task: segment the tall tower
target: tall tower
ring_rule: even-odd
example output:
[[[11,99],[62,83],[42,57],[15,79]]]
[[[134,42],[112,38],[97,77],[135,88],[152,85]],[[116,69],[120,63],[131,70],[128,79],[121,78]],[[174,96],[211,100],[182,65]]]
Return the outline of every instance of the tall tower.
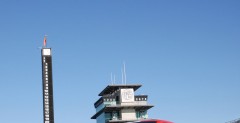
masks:
[[[44,39],[44,46],[41,51],[42,63],[42,78],[43,96],[43,111],[44,123],[54,123],[54,114],[53,97],[53,89],[52,72],[52,59],[51,48],[46,48],[46,36]]]
[[[146,95],[135,95],[134,93],[137,89],[141,87],[141,85],[135,84],[133,85],[109,85],[99,94],[100,98],[96,101],[94,105],[96,109],[96,113],[90,118],[92,119],[96,119],[98,123],[119,123],[134,122],[136,121],[149,119],[148,117],[147,110],[153,107],[153,105],[149,105],[147,102],[148,96]]]

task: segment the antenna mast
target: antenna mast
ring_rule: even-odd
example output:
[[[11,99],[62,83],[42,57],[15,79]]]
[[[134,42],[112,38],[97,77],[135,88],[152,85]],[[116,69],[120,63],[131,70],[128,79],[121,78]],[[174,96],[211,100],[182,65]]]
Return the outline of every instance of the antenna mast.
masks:
[[[124,80],[123,79],[124,79],[123,70],[121,67],[122,78],[122,85]]]
[[[125,65],[125,61],[123,64],[123,68],[124,76],[125,86],[127,84],[126,81],[126,72]]]
[[[115,86],[115,74],[113,77],[113,82]]]
[[[111,75],[111,83],[113,86],[113,81],[112,72]]]
[[[123,62],[123,68],[121,69],[122,77],[122,84],[126,84],[125,85],[127,84],[126,79],[126,73],[125,62]]]

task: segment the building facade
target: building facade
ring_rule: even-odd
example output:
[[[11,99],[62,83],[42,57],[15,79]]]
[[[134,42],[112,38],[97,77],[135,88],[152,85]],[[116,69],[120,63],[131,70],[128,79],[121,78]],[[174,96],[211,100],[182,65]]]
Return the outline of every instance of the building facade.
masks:
[[[90,118],[92,119],[96,119],[98,123],[117,123],[132,122],[141,120],[148,119],[148,115],[147,113],[148,109],[152,108],[154,106],[147,103],[148,97],[147,95],[136,95],[134,94],[137,89],[141,87],[141,85],[135,84],[133,85],[108,85],[105,89],[100,92],[99,96],[101,96],[94,104],[94,105],[96,109],[96,114],[95,114]]]

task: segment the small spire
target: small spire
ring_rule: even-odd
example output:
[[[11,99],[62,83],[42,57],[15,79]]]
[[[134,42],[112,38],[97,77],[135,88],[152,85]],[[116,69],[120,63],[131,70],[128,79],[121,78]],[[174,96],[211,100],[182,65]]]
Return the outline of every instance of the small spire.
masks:
[[[47,35],[44,36],[43,47],[46,47],[47,41]]]

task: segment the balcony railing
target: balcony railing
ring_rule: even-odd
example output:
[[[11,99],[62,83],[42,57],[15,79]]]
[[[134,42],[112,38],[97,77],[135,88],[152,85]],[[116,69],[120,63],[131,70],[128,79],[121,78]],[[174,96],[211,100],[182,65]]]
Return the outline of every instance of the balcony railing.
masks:
[[[147,119],[148,118],[123,118],[125,119],[121,118],[113,118],[115,119],[111,118],[109,118],[105,120],[110,122],[113,121],[111,122],[118,121],[135,121]]]
[[[149,104],[145,101],[134,101],[136,102],[122,103],[118,102],[111,104],[107,104],[105,105],[118,106],[131,105],[145,105]]]

